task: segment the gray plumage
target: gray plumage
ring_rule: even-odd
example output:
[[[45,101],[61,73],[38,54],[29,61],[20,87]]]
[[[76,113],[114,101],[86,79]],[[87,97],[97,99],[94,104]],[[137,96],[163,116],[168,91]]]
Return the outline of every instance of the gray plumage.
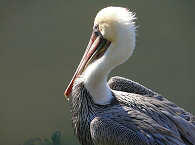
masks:
[[[79,140],[82,145],[186,145],[191,145],[195,144],[195,118],[193,115],[169,101],[164,97],[153,91],[133,81],[124,78],[118,77],[112,77],[108,83],[112,91],[114,98],[110,104],[106,105],[98,105],[93,102],[92,98],[87,90],[84,85],[82,77],[76,79],[73,89],[72,94],[72,118],[73,126],[75,133]]]

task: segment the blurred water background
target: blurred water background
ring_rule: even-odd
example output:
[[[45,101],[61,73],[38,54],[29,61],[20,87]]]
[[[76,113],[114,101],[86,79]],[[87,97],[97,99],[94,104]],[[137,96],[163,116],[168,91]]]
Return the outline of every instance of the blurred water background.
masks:
[[[118,75],[137,81],[150,88],[162,94],[180,106],[195,114],[195,96],[194,92],[195,72],[195,2],[192,0],[125,0],[118,1],[114,0],[85,0],[81,1],[55,0],[1,0],[0,3],[0,145],[22,145],[33,139],[40,137],[49,139],[48,144],[53,142],[50,138],[54,132],[54,143],[58,142],[59,132],[55,133],[56,129],[60,131],[61,144],[66,145],[78,145],[78,142],[73,135],[73,131],[71,125],[71,114],[69,110],[69,105],[65,100],[63,94],[64,89],[68,84],[79,62],[87,44],[91,33],[94,18],[98,10],[110,5],[128,7],[131,11],[136,12],[138,29],[137,32],[137,44],[135,52],[132,58],[126,63],[117,68],[112,72],[111,76]]]

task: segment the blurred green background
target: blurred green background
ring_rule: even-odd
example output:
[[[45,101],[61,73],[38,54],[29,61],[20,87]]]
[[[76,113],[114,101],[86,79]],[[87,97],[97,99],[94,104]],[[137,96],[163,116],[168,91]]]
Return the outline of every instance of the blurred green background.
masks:
[[[78,1],[54,0],[1,0],[0,3],[0,145],[22,145],[27,139],[38,137],[48,138],[54,131],[59,130],[62,132],[62,142],[66,145],[78,145],[78,141],[73,135],[73,131],[71,125],[71,114],[69,110],[69,104],[64,99],[63,93],[64,89],[68,84],[79,62],[87,44],[91,33],[94,18],[98,10],[110,5],[127,7],[132,11],[136,12],[137,18],[136,22],[138,27],[137,34],[137,44],[135,52],[132,58],[126,63],[115,69],[111,75],[119,75],[137,81],[154,90],[159,92],[180,106],[195,114],[195,97],[194,92],[195,88],[194,84],[195,80],[195,27],[195,2],[192,0],[125,0],[118,1],[110,0],[101,0],[97,1],[93,0]]]

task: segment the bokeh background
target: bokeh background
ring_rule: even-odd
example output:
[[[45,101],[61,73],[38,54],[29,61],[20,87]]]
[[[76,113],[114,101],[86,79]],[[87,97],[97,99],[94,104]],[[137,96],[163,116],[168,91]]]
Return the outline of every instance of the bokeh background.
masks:
[[[98,0],[100,1],[90,0],[77,1],[57,0],[1,0],[0,3],[0,145],[22,145],[26,140],[37,137],[48,138],[54,131],[58,130],[62,132],[62,142],[66,145],[79,145],[78,141],[73,135],[73,131],[71,125],[71,115],[68,102],[64,98],[63,93],[64,89],[68,84],[79,62],[87,44],[91,33],[94,18],[98,10],[110,5],[127,7],[132,11],[136,12],[137,18],[136,22],[138,27],[137,34],[137,44],[135,52],[132,58],[126,63],[117,68],[112,72],[111,76],[118,75],[137,81],[154,90],[159,92],[180,106],[195,114],[195,96],[194,92],[195,88],[195,18],[195,2],[192,0],[123,0],[118,1],[114,0]]]

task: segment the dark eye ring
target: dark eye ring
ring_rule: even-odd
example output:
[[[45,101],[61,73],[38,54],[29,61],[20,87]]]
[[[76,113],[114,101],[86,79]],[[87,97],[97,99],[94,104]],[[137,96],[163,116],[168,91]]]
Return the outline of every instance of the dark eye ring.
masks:
[[[95,25],[94,29],[98,30],[99,29],[99,25],[97,25],[99,24]]]
[[[96,37],[99,36],[99,32],[97,31],[93,32],[95,33]]]
[[[97,38],[97,36],[102,36],[102,35],[99,29],[99,25],[96,25],[94,28],[94,32]]]

